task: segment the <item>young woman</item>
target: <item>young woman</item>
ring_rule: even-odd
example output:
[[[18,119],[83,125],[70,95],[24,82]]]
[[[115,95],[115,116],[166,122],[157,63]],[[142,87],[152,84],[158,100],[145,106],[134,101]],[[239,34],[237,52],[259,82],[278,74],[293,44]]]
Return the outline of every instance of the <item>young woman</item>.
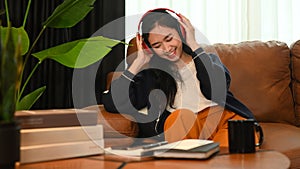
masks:
[[[255,118],[250,110],[243,104],[235,98],[229,90],[230,80],[229,72],[216,55],[206,53],[195,40],[195,31],[191,23],[185,16],[176,13],[169,9],[160,9],[149,10],[142,18],[139,24],[139,32],[136,37],[136,42],[138,51],[136,58],[126,71],[124,71],[121,77],[112,82],[110,90],[103,95],[103,103],[106,109],[111,112],[131,114],[135,118],[139,125],[140,132],[138,137],[144,137],[161,136],[157,138],[165,139],[170,142],[177,141],[181,139],[191,138],[210,139],[219,142],[221,146],[228,146],[228,132],[227,121],[230,119],[242,119]],[[148,108],[146,114],[139,111],[144,108]]]

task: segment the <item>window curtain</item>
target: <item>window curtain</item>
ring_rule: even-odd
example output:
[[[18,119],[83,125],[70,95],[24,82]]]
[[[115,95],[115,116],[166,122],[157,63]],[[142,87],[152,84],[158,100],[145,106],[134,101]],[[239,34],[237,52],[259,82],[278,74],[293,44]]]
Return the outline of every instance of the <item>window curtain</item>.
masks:
[[[247,40],[262,40],[260,41],[277,40],[282,41],[288,44],[300,39],[300,21],[299,23],[300,12],[299,8],[300,4],[300,0],[187,0],[183,1],[173,0],[154,0],[150,1],[140,0],[127,0],[126,3],[125,15],[128,17],[133,15],[142,14],[151,9],[162,7],[170,8],[188,17],[196,29],[206,37],[208,41],[207,43],[236,43]]]

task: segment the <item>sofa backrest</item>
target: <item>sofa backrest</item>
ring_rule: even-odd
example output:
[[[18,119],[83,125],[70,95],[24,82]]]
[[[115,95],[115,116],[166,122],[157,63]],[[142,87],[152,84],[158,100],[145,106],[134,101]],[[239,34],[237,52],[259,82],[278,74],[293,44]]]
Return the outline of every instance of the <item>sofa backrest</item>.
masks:
[[[259,122],[280,122],[296,124],[293,99],[291,85],[290,54],[289,47],[284,43],[276,41],[263,42],[259,41],[246,41],[236,44],[217,44],[213,45],[215,51],[229,70],[232,78],[230,89],[237,98],[250,108]]]
[[[246,105],[254,114],[257,120],[264,122],[283,122],[297,125],[300,124],[300,40],[291,45],[291,50],[285,43],[277,41],[270,41],[266,42],[256,41],[246,41],[236,44],[223,44],[219,43],[214,45],[204,46],[206,51],[212,53],[216,53],[221,59],[224,64],[230,71],[232,80],[230,89],[236,97]],[[135,40],[131,41],[132,46],[128,46],[128,55],[127,62],[131,63],[135,59],[136,55],[133,53],[136,51]],[[291,77],[293,74],[293,82],[292,84]],[[291,65],[291,59],[293,64]],[[295,99],[296,106],[294,103]]]
[[[293,89],[293,93],[295,105],[295,113],[297,121],[298,122],[297,125],[300,126],[300,40],[297,41],[291,45],[290,49],[291,51],[292,65],[291,63],[292,71],[292,78],[293,82],[292,83]]]

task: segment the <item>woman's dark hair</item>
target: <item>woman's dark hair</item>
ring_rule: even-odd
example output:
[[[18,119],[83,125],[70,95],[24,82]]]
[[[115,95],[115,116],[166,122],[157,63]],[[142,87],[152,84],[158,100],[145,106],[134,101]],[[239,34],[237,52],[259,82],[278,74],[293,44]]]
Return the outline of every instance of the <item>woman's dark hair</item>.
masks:
[[[178,33],[180,37],[182,42],[183,50],[188,54],[192,54],[191,48],[186,45],[186,42],[182,32],[181,31],[180,24],[176,18],[175,18],[169,13],[164,9],[158,9],[152,11],[148,13],[142,18],[141,23],[142,38],[146,44],[150,49],[154,55],[152,57],[150,63],[150,67],[155,68],[159,77],[161,77],[156,80],[163,80],[160,88],[166,93],[168,99],[167,103],[170,107],[174,108],[173,106],[177,90],[177,85],[175,79],[181,81],[181,78],[178,72],[177,66],[171,61],[164,59],[160,57],[154,52],[148,39],[149,37],[149,33],[154,27],[158,25],[166,27],[175,29]],[[165,71],[166,73],[161,72]]]

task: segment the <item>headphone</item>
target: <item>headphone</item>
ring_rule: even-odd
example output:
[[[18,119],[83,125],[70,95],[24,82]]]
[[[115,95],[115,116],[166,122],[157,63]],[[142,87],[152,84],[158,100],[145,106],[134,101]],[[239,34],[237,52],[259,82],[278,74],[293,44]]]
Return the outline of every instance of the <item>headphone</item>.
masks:
[[[170,9],[166,8],[155,8],[157,9],[153,9],[146,12],[141,18],[138,24],[138,28],[139,38],[141,38],[142,30],[142,24],[143,20],[145,17],[146,16],[150,13],[155,12],[160,12],[164,11],[172,16],[176,19],[178,20],[182,20],[182,17],[176,12]],[[143,41],[142,44],[143,49],[144,49],[147,53],[152,55],[153,53],[152,51],[147,44]],[[186,35],[184,27],[179,23],[180,29],[179,35],[180,34],[181,34],[184,40]]]

